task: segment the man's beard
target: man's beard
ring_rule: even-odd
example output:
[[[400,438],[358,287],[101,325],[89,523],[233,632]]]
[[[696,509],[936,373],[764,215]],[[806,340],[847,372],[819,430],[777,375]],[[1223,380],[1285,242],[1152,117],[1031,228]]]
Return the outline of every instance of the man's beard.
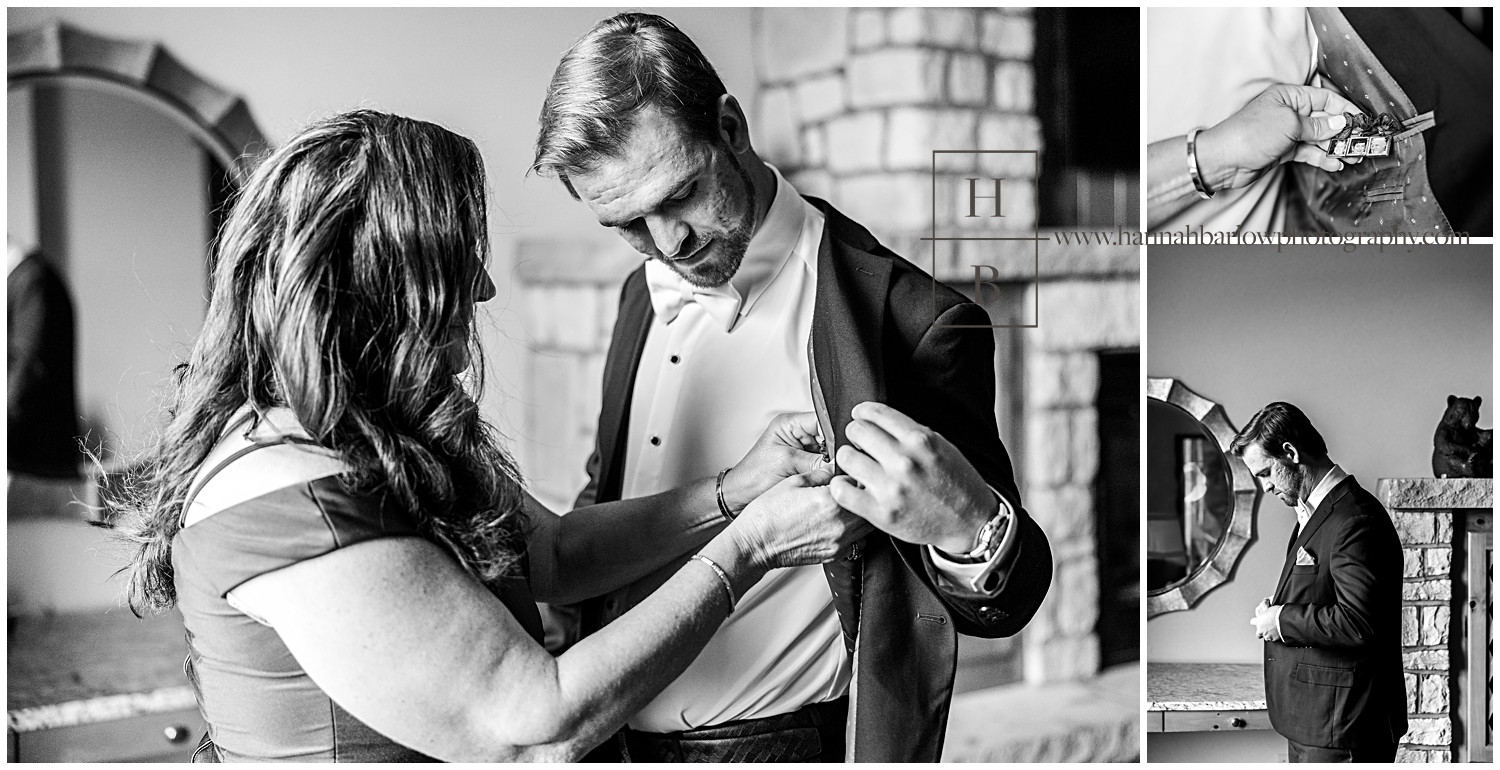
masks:
[[[699,288],[714,288],[727,284],[740,269],[753,236],[753,212],[755,201],[753,182],[750,175],[734,154],[726,151],[741,183],[745,206],[751,209],[752,215],[713,239],[711,246],[720,252],[690,269],[674,270],[687,282]],[[705,244],[697,244],[694,248],[700,248]],[[671,260],[664,260],[671,267]]]
[[[1292,480],[1290,487],[1292,502],[1288,503],[1283,499],[1284,504],[1295,509],[1302,500],[1302,489],[1307,483],[1312,473],[1303,466],[1294,464],[1277,458],[1276,462],[1280,463],[1286,473]],[[1307,493],[1311,494],[1311,488]]]

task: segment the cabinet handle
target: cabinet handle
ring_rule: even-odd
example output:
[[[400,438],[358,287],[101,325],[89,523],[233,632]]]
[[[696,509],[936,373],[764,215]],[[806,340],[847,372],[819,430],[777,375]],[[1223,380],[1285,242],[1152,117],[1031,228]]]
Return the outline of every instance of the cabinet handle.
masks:
[[[1233,717],[1230,721],[1231,726],[1235,728],[1243,728],[1247,726],[1247,723],[1245,719],[1240,717]]]
[[[180,725],[169,725],[163,730],[163,734],[166,740],[171,743],[176,744],[184,742],[188,740],[190,736],[190,731],[186,726]]]

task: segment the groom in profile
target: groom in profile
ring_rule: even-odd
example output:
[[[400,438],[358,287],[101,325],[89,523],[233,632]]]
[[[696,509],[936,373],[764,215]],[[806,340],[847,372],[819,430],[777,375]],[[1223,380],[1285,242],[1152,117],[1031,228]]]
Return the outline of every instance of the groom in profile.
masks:
[[[600,22],[564,55],[553,76],[541,114],[534,170],[555,177],[605,225],[648,258],[625,282],[604,374],[604,399],[581,505],[651,494],[731,466],[777,412],[817,412],[825,448],[843,475],[830,485],[835,501],[879,527],[849,557],[823,566],[778,571],[749,592],[688,670],[590,758],[641,761],[938,761],[955,670],[956,632],[985,637],[1013,636],[1034,616],[1051,580],[1047,539],[1023,508],[994,417],[993,341],[990,331],[942,327],[989,324],[987,313],[880,245],[868,231],[823,201],[803,196],[754,152],[744,112],[692,40],[660,16],[628,12]],[[679,565],[675,563],[640,583],[585,604],[584,634],[612,621],[659,586]]]
[[[1274,594],[1259,604],[1251,621],[1257,637],[1265,641],[1265,682],[1269,715],[1274,729],[1288,740],[1290,762],[1394,762],[1398,742],[1408,729],[1400,637],[1402,549],[1390,516],[1379,501],[1329,458],[1324,439],[1298,407],[1277,401],[1260,410],[1231,442],[1230,453],[1242,458],[1265,491],[1296,511],[1297,521]]]

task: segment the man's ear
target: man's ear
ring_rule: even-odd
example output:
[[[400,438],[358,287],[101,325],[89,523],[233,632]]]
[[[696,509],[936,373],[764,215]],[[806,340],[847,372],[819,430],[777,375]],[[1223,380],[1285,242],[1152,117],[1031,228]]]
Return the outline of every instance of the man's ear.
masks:
[[[1482,397],[1478,396],[1473,397],[1473,402],[1476,409],[1480,407],[1482,403]]]
[[[719,138],[736,156],[741,155],[751,150],[750,131],[747,120],[741,106],[733,95],[726,93],[718,97],[717,104]]]
[[[1300,454],[1297,448],[1291,442],[1283,442],[1282,447],[1283,454],[1291,464],[1295,465],[1300,464]]]

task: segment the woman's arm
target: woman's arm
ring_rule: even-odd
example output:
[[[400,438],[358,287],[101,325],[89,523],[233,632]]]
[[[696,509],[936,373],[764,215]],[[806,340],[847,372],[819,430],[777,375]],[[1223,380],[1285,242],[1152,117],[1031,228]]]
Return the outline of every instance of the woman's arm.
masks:
[[[1315,143],[1333,138],[1345,125],[1344,113],[1360,113],[1359,108],[1334,91],[1315,87],[1283,84],[1269,87],[1231,117],[1199,133],[1195,140],[1198,165],[1203,182],[1211,193],[1248,186],[1272,167],[1288,160],[1311,164],[1332,172],[1342,170],[1343,162],[1329,155]],[[1147,176],[1148,229],[1154,229],[1200,199],[1189,175],[1186,134],[1149,144]]]
[[[716,505],[714,478],[704,478],[682,487],[653,496],[583,507],[561,517],[527,495],[527,511],[532,528],[527,538],[532,590],[537,601],[563,605],[598,596],[649,575],[690,550],[701,547],[728,524]]]
[[[723,584],[711,569],[695,559],[624,616],[555,659],[532,640],[500,602],[435,545],[415,538],[372,540],[255,578],[233,590],[237,603],[268,620],[308,675],[342,707],[389,739],[444,760],[574,760],[611,733],[684,670],[717,629],[729,607]],[[761,498],[701,551],[725,570],[739,597],[770,568],[824,562],[870,529],[833,503],[825,487],[806,486],[828,480],[822,477],[797,476]]]
[[[656,495],[589,506],[560,517],[529,496],[527,510],[532,527],[527,537],[532,591],[538,601],[564,605],[600,595],[643,578],[707,542],[728,523],[717,506],[715,478],[703,478],[685,486]],[[816,470],[823,459],[804,448],[815,443],[818,427],[814,412],[783,414],[775,418],[743,459],[733,467],[724,479],[724,496],[731,513],[737,513],[759,495],[789,476]]]

